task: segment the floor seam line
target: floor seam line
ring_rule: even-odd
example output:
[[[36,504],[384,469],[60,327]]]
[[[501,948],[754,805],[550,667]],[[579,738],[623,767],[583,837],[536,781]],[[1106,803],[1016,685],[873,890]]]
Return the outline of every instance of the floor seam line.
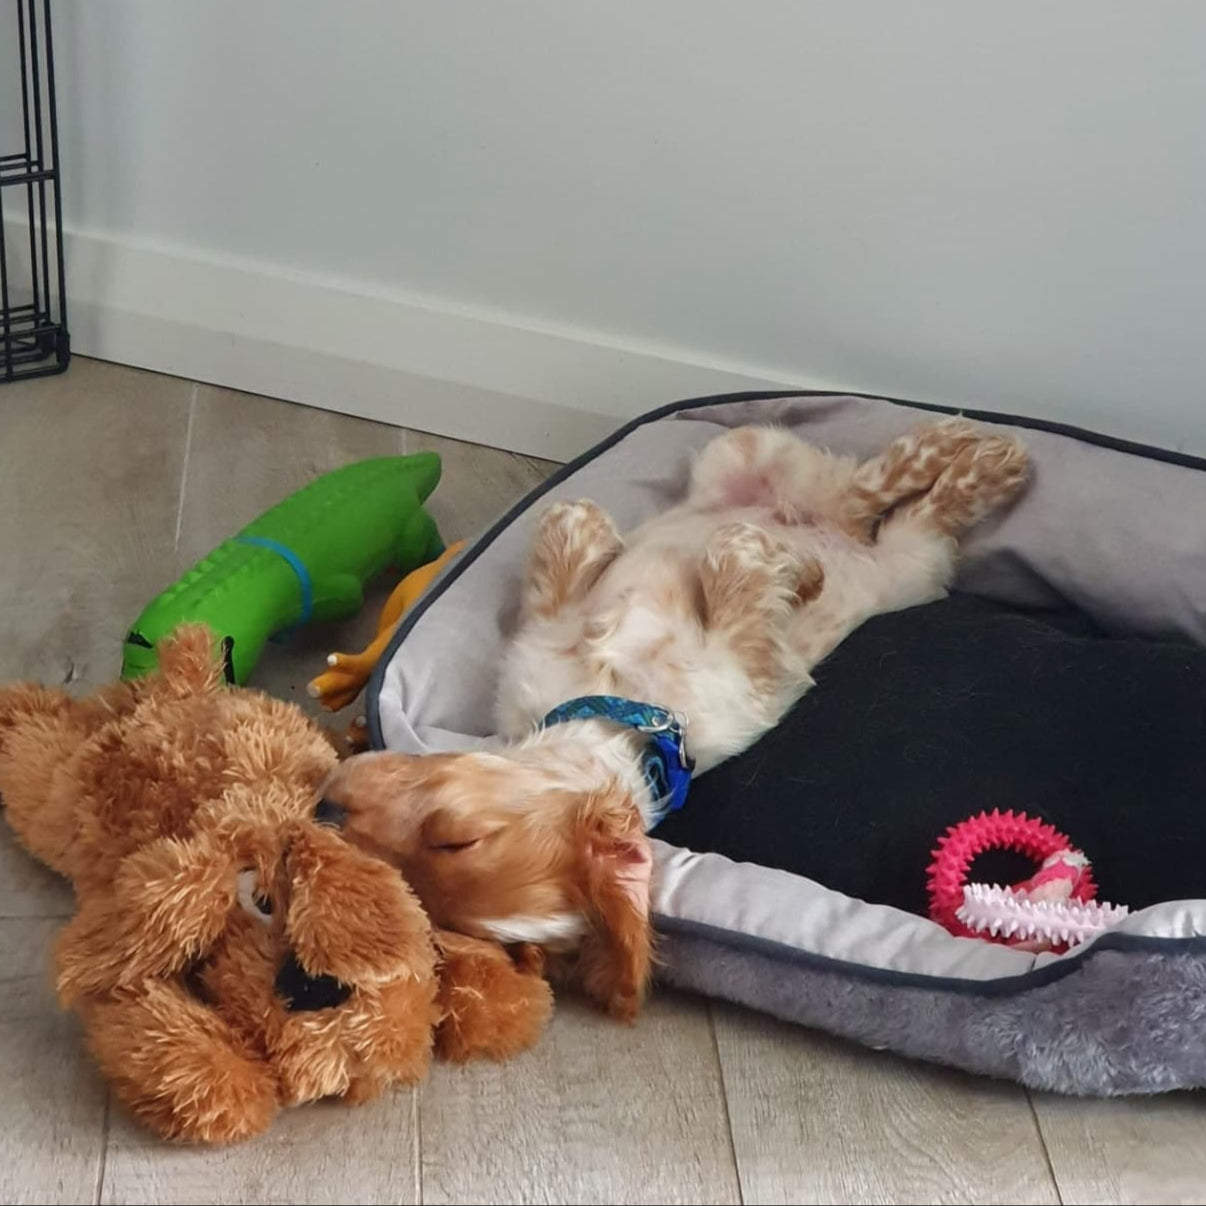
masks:
[[[723,1060],[720,1053],[716,1024],[715,1009],[713,1003],[709,1002],[707,1008],[708,1024],[720,1082],[721,1098],[724,1115],[725,1126],[737,1189],[737,1199],[739,1206],[745,1206],[745,1191],[740,1162],[737,1155],[735,1139],[733,1132],[732,1117],[728,1099],[728,1089]]]
[[[197,400],[200,386],[194,380],[190,396],[180,485],[178,499],[173,548],[174,552],[179,550],[186,497]]]
[[[1029,1108],[1039,1142],[1044,1162],[1048,1172],[1059,1206],[1064,1206],[1064,1200],[1058,1178],[1055,1172],[1041,1123],[1033,1100],[1032,1091],[1028,1088],[1024,1088],[1025,1097]]]
[[[99,1206],[103,1198],[105,1179],[107,1172],[107,1160],[111,1129],[111,1107],[112,1097],[110,1092],[106,1090],[102,1124],[101,1147],[98,1165],[96,1183],[93,1196],[94,1206]]]

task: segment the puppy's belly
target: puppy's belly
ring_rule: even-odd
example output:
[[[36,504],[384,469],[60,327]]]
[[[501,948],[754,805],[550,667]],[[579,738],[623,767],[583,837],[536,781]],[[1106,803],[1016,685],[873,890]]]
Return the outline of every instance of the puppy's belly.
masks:
[[[550,710],[569,699],[590,694],[618,694],[682,712],[690,718],[696,755],[708,763],[728,756],[759,735],[768,719],[764,706],[742,708],[748,685],[723,649],[709,648],[698,605],[699,566],[711,534],[727,524],[738,521],[754,524],[786,543],[801,560],[816,558],[825,570],[827,586],[820,598],[802,607],[797,622],[808,623],[808,612],[821,605],[825,612],[853,605],[846,597],[861,565],[872,561],[870,550],[824,517],[789,525],[778,521],[766,506],[724,512],[684,509],[648,523],[585,599],[551,622],[537,623],[518,635],[506,654],[500,685],[497,715],[500,731],[507,737],[525,736]]]

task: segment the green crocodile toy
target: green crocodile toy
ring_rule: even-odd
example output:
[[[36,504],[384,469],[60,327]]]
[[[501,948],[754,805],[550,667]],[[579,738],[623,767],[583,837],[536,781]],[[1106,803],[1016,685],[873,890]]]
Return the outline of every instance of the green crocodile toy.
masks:
[[[211,552],[148,605],[129,630],[123,643],[122,679],[137,679],[155,668],[157,643],[184,622],[207,622],[223,645],[228,682],[245,685],[268,639],[314,620],[323,621],[353,615],[363,604],[363,586],[393,563],[404,575],[442,555],[445,547],[435,523],[422,506],[439,482],[442,466],[438,453],[421,453],[361,460],[325,474],[281,502]]]

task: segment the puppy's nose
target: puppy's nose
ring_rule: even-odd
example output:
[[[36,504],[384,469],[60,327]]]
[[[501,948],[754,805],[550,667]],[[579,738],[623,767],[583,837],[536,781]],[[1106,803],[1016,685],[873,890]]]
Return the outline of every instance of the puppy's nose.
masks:
[[[324,974],[312,976],[302,968],[295,955],[291,951],[279,970],[275,982],[275,990],[290,1012],[308,1012],[337,1007],[349,998],[352,988],[332,976]]]
[[[346,821],[348,813],[345,807],[324,797],[316,806],[313,815],[316,822],[336,828],[341,829]]]

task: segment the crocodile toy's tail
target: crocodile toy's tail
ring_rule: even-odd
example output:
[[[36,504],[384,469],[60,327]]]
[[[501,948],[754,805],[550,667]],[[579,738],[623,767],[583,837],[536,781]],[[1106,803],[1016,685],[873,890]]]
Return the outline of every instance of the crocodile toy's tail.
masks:
[[[350,705],[368,682],[378,662],[387,650],[398,625],[439,574],[467,545],[468,541],[460,540],[447,547],[433,560],[408,574],[399,582],[383,607],[376,636],[362,652],[357,654],[334,652],[328,655],[327,662],[329,669],[312,680],[307,687],[308,694],[319,701],[328,711],[338,711]]]

